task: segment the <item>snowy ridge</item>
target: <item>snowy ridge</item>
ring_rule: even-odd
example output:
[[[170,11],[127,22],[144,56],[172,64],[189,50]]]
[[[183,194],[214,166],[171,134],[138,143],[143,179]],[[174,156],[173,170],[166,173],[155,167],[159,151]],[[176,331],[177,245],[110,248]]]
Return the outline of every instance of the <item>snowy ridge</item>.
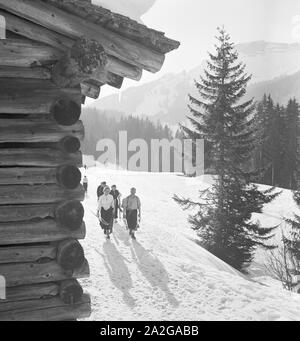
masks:
[[[189,111],[187,107],[189,103],[188,94],[199,96],[194,85],[194,79],[198,80],[206,65],[204,60],[199,66],[191,70],[173,74],[168,74],[152,82],[129,88],[121,92],[122,95],[116,94],[101,98],[90,105],[99,108],[99,110],[122,110],[125,115],[132,115],[137,116],[142,115],[150,117],[154,120],[160,119],[164,123],[175,124],[185,121]],[[294,84],[294,80],[288,78],[294,76],[299,80],[300,62],[300,44],[290,44],[270,43],[262,41],[236,45],[241,59],[247,66],[246,71],[253,76],[250,85],[248,93],[249,98],[254,97],[258,100],[262,99],[263,94],[271,92],[275,100],[283,104],[290,98],[294,97],[299,98],[298,83]],[[277,85],[272,85],[280,76],[280,83],[285,82],[283,89]],[[271,84],[265,84],[266,80]]]
[[[91,269],[91,278],[81,281],[91,294],[93,303],[91,320],[255,320],[300,320],[300,296],[283,290],[280,285],[269,279],[266,286],[249,281],[232,268],[197,245],[195,241],[196,235],[187,225],[187,213],[180,210],[177,205],[171,198],[174,193],[185,196],[196,196],[200,187],[206,188],[208,184],[199,179],[192,179],[173,174],[161,174],[135,173],[97,168],[90,168],[86,173],[89,179],[89,196],[84,204],[86,213],[87,239],[83,242]],[[114,233],[111,241],[106,241],[98,224],[97,218],[93,214],[96,210],[96,189],[99,182],[106,180],[109,185],[116,184],[123,195],[127,195],[132,186],[136,187],[142,202],[142,219],[141,228],[137,235],[137,241],[130,240],[121,222],[114,226]],[[274,206],[276,210],[281,203],[277,202]],[[268,212],[275,212],[268,206]],[[287,200],[286,195],[282,200]]]

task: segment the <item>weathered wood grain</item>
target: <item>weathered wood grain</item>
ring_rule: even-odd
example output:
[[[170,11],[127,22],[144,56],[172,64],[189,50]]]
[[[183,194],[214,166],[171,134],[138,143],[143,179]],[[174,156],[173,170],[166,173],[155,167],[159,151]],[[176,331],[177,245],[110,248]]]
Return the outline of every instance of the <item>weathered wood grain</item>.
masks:
[[[83,292],[82,288],[76,279],[71,279],[59,282],[40,283],[38,284],[19,286],[7,288],[6,293],[6,299],[2,303],[14,302],[30,300],[47,299],[56,297],[56,298],[60,297],[65,304],[71,304],[71,299],[73,302],[73,304],[80,302],[83,296]]]
[[[70,124],[74,124],[79,118],[81,111],[81,99],[82,95],[80,86],[70,89],[59,89],[50,81],[46,80],[26,79],[20,79],[0,78],[0,114],[50,114],[54,115],[57,111],[56,120],[60,125],[59,116],[65,120],[69,119]]]
[[[164,62],[165,55],[152,50],[147,47],[119,35],[102,27],[89,22],[59,9],[53,6],[49,5],[37,0],[34,1],[30,0],[0,0],[0,7],[8,11],[59,33],[76,39],[83,36],[89,39],[94,39],[103,45],[107,53],[127,63],[132,64],[145,69],[151,72],[156,72],[160,70]]]
[[[22,166],[43,167],[55,167],[65,165],[72,165],[80,167],[82,166],[82,156],[81,151],[73,154],[66,153],[62,151],[48,148],[39,149],[39,148],[32,149],[28,148],[13,148],[1,149],[0,147],[0,167]]]
[[[3,143],[18,142],[31,143],[40,142],[55,143],[59,141],[65,137],[70,136],[78,138],[79,140],[83,140],[84,136],[84,128],[83,124],[80,120],[76,124],[69,126],[63,126],[59,125],[54,121],[43,117],[39,119],[29,119],[31,118],[23,119],[0,119],[0,144]]]
[[[59,295],[60,291],[60,283],[54,283],[45,283],[30,285],[7,288],[6,293],[6,303],[11,302],[15,302],[20,301],[42,299],[55,297]]]
[[[52,149],[59,150],[65,153],[76,153],[80,150],[81,144],[80,140],[76,137],[72,136],[67,136],[56,142],[20,142],[8,143],[4,143],[0,145],[0,148],[19,148],[48,149]],[[36,115],[28,115],[28,119],[31,119],[29,118]]]
[[[53,64],[63,56],[63,53],[53,47],[33,42],[25,42],[22,40],[2,39],[0,42],[0,66],[19,67],[30,67],[48,65]]]
[[[79,228],[83,222],[84,210],[82,204],[77,200],[73,200],[69,201],[65,201],[60,203],[46,204],[20,205],[0,205],[0,223],[15,222],[21,222],[33,220],[38,220],[48,218],[53,218],[61,226],[63,226],[73,230]]]
[[[166,37],[164,32],[159,31],[152,29],[125,16],[111,11],[104,7],[95,5],[96,3],[90,0],[42,0],[44,1],[83,18],[84,19],[95,23],[130,39],[138,42],[162,53],[167,53],[179,47],[180,43],[172,39]]]
[[[82,94],[86,96],[94,99],[98,99],[100,95],[101,90],[101,86],[100,85],[96,85],[89,82],[82,82],[81,84]]]
[[[81,184],[76,189],[72,190],[67,190],[58,185],[46,184],[40,185],[4,185],[0,186],[0,190],[1,194],[0,199],[0,205],[28,204],[51,203],[57,203],[65,200],[72,199],[83,200],[84,196],[84,190]]]
[[[56,260],[57,249],[57,245],[45,244],[39,244],[41,245],[18,246],[0,247],[0,264],[13,263],[21,263],[36,262],[45,259],[52,260]]]
[[[0,185],[19,185],[50,184],[58,184],[57,173],[58,175],[58,170],[55,168],[47,168],[19,167],[15,167],[11,168],[0,168]]]
[[[89,317],[91,313],[91,303],[89,295],[84,294],[80,302],[70,305],[63,302],[59,297],[37,300],[30,300],[4,303],[0,304],[0,321],[57,321],[70,320]]]
[[[27,263],[5,264],[0,264],[0,269],[1,273],[6,279],[6,284],[8,288],[11,287],[23,285],[27,285],[41,283],[54,282],[66,280],[76,278],[85,278],[89,276],[89,268],[87,260],[80,269],[73,271],[65,270],[55,261],[51,261],[46,263]]]
[[[0,223],[0,236],[1,234],[0,244],[1,246],[27,244],[36,243],[55,242],[64,240],[69,239],[76,239],[80,240],[85,238],[86,232],[85,226],[86,225],[82,224],[81,228],[75,230],[71,230],[67,228],[63,228],[56,223],[54,219],[44,219],[43,221],[12,223]]]
[[[14,78],[18,79],[22,78],[29,79],[40,79],[49,80],[51,79],[51,75],[50,71],[46,68],[40,67],[16,67],[0,66],[0,78]]]
[[[15,33],[19,36],[22,36],[39,43],[43,46],[47,44],[60,51],[65,55],[72,47],[75,43],[77,38],[72,38],[65,36],[25,19],[9,13],[0,10],[0,15],[5,16],[6,20],[7,30]],[[140,80],[142,75],[142,69],[124,62],[115,57],[108,55],[108,63],[106,67],[107,72],[107,76],[104,76],[101,70],[93,75],[94,79],[114,87],[118,87],[120,83],[120,79],[116,79],[116,77],[126,77],[135,80]],[[27,40],[22,43],[29,49],[31,44]],[[39,58],[38,54],[35,58]]]

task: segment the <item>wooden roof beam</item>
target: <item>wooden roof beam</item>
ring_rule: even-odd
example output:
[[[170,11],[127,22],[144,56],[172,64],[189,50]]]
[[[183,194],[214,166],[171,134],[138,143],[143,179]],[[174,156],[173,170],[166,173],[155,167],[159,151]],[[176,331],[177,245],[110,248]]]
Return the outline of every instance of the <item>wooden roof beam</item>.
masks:
[[[76,40],[58,33],[20,17],[7,12],[0,9],[0,15],[4,16],[6,20],[6,29],[16,34],[41,43],[49,45],[65,53],[75,44]],[[124,62],[112,56],[108,55],[107,58],[107,63],[106,67],[108,80],[107,84],[113,87],[117,87],[112,80],[118,76],[138,81],[142,78],[142,69]],[[103,83],[107,83],[101,78],[96,78],[96,75],[95,79]],[[120,78],[119,78],[118,82],[120,82]]]
[[[94,99],[98,99],[100,95],[101,90],[101,86],[96,85],[88,82],[82,82],[81,84],[82,94],[87,97]]]
[[[103,27],[119,34],[120,35],[138,42],[158,52],[165,54],[179,47],[180,43],[172,39],[166,37],[164,33],[148,27],[126,16],[116,13],[92,3],[91,1],[83,0],[43,0],[43,1],[74,14]]]
[[[55,7],[44,3],[38,0],[0,0],[0,8],[25,18],[49,29],[75,39],[83,37],[96,40],[103,46],[107,54],[115,57],[125,62],[154,73],[160,70],[165,60],[165,56],[129,39],[125,38],[98,25],[89,22],[59,9]]]

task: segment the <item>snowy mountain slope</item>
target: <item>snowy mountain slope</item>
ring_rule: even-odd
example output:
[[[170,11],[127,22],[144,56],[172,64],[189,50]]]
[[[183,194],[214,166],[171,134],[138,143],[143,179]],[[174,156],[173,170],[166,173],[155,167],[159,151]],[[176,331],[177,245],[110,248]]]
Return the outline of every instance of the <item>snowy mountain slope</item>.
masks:
[[[200,179],[189,179],[173,174],[163,174],[135,173],[97,168],[91,168],[86,172],[89,179],[89,196],[84,203],[86,215],[85,220],[87,227],[87,239],[83,242],[91,269],[91,278],[82,281],[84,286],[92,295],[93,309],[91,320],[256,320],[300,320],[300,296],[282,290],[278,284],[269,287],[248,281],[236,271],[197,245],[195,241],[195,233],[187,226],[187,212],[182,212],[171,198],[174,192],[181,195],[197,197],[197,190],[209,186]],[[137,235],[137,241],[130,241],[122,223],[114,225],[114,233],[111,241],[106,241],[98,224],[97,218],[93,214],[96,210],[96,186],[105,179],[109,184],[117,184],[121,192],[126,196],[131,187],[135,186],[142,201],[142,221],[141,228]],[[270,206],[268,213],[273,212]]]
[[[121,110],[127,115],[131,114],[136,115],[145,115],[172,124],[184,121],[188,112],[187,106],[188,102],[188,94],[195,94],[194,79],[199,79],[206,62],[202,62],[198,67],[187,72],[166,75],[158,80],[135,87],[130,88],[121,92],[121,96],[118,94],[102,98],[92,104],[102,110]],[[297,87],[300,77],[300,44],[289,44],[269,43],[262,41],[237,45],[240,57],[247,64],[247,72],[253,75],[249,92],[249,96],[255,95],[256,99],[261,99],[265,92],[271,91],[279,102],[283,104],[291,97],[299,97],[299,87]]]
[[[288,76],[300,71],[300,44],[294,43],[295,44],[275,43],[263,41],[258,41],[250,43],[237,45],[237,49],[240,55],[240,58],[246,63],[248,72],[253,74],[252,83],[256,83],[274,79],[278,77]]]
[[[261,99],[263,94],[271,94],[274,101],[282,104],[286,105],[291,98],[295,98],[300,100],[300,71],[291,75],[279,77],[272,80],[262,82],[250,85],[248,91],[248,97],[253,97],[257,99]]]

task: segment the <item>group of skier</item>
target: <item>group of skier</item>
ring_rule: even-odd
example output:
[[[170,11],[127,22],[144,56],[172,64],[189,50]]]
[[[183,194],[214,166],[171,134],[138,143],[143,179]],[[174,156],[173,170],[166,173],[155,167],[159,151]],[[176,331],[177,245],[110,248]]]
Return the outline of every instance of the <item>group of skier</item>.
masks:
[[[139,224],[141,217],[141,203],[139,198],[136,194],[136,189],[131,187],[130,195],[123,200],[121,205],[120,201],[121,199],[121,194],[118,189],[116,185],[111,186],[111,188],[103,181],[97,190],[98,205],[97,212],[97,216],[99,219],[101,228],[103,229],[104,233],[109,240],[110,236],[113,230],[113,225],[118,222],[119,214],[123,214],[123,218],[125,225],[129,232],[131,238],[135,239],[135,231],[139,228]]]
[[[123,220],[131,238],[135,239],[135,233],[139,226],[141,218],[141,202],[139,198],[136,194],[136,189],[131,187],[130,194],[121,202],[121,194],[115,185],[109,187],[104,180],[97,189],[97,216],[99,220],[101,228],[103,229],[105,235],[109,239],[112,232],[114,223],[117,223],[119,218],[123,215]],[[88,192],[88,180],[87,176],[84,176],[83,181],[83,185],[86,196]]]

